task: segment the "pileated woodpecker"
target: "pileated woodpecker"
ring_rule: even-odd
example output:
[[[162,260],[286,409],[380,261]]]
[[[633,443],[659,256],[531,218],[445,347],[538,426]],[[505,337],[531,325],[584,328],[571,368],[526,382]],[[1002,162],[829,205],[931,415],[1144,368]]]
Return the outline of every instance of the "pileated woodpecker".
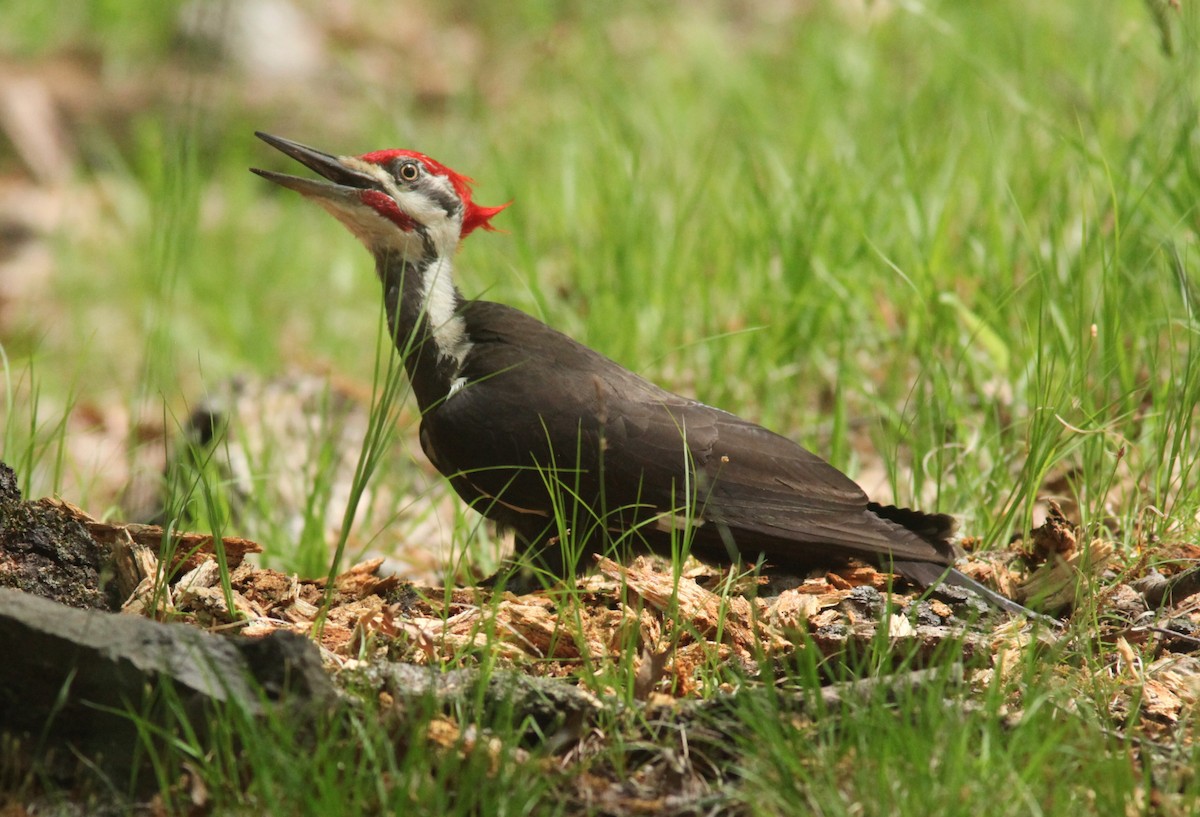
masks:
[[[255,135],[325,178],[319,181],[255,168],[252,172],[314,200],[345,225],[374,255],[392,331],[421,412],[420,442],[427,456],[467,503],[515,533],[518,548],[533,564],[561,577],[583,563],[582,557],[617,543],[670,554],[687,541],[693,554],[713,562],[757,561],[784,567],[806,567],[858,557],[882,565],[925,587],[942,582],[970,589],[1006,611],[1028,613],[1021,606],[953,569],[952,517],[871,503],[859,486],[827,462],[788,439],[724,411],[666,391],[528,315],[502,304],[464,299],[452,279],[453,258],[461,240],[478,228],[492,229],[490,220],[505,207],[482,207],[472,200],[472,181],[421,153],[389,149],[356,156],[335,156],[267,133]]]

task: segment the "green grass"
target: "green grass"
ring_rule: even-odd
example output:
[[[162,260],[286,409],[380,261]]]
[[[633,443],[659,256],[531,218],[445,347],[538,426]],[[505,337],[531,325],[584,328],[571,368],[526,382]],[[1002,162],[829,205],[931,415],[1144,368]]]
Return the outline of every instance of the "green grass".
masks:
[[[503,702],[488,712],[472,712],[478,732],[456,736],[430,730],[430,722],[449,724],[449,712],[430,696],[416,696],[389,710],[372,705],[337,705],[316,714],[278,709],[257,717],[236,703],[209,707],[200,720],[175,690],[162,686],[127,716],[139,739],[132,765],[143,762],[145,771],[108,782],[107,801],[131,808],[144,799],[147,788],[160,792],[164,813],[186,813],[189,808],[202,808],[217,814],[263,813],[297,815],[406,813],[423,815],[522,814],[545,800],[554,779],[538,773],[535,760],[518,744],[526,725],[516,722]]]
[[[997,546],[1030,525],[1036,502],[1050,492],[1077,504],[1080,522],[1131,550],[1196,539],[1200,509],[1196,407],[1200,402],[1200,69],[1200,13],[1189,4],[1170,13],[1175,56],[1163,55],[1154,19],[1142,4],[953,3],[948,0],[853,12],[829,2],[771,22],[767,8],[511,4],[502,12],[466,4],[428,13],[430,35],[458,24],[475,37],[451,42],[469,80],[440,97],[421,94],[420,51],[349,34],[330,40],[330,71],[296,86],[262,84],[210,65],[173,37],[169,3],[140,10],[115,3],[7,4],[0,12],[0,47],[26,65],[81,50],[102,66],[93,114],[71,129],[81,157],[74,181],[85,207],[50,238],[55,266],[50,308],[4,328],[3,450],[32,496],[59,491],[90,509],[89,477],[72,471],[67,413],[73,405],[114,403],[168,417],[169,431],[214,384],[235,373],[264,377],[317,363],[366,385],[374,381],[380,312],[378,286],[364,250],[323,212],[245,172],[281,161],[251,135],[261,128],[339,153],[410,146],[476,178],[480,202],[515,201],[496,221],[502,233],[473,235],[458,258],[458,281],[464,293],[516,305],[666,386],[767,424],[857,475],[879,475],[895,501],[959,515],[963,532]],[[1109,723],[1100,702],[1074,710],[1051,676],[1030,672],[970,696],[951,682],[796,722],[767,694],[735,705],[738,801],[752,814],[787,814],[797,802],[820,814],[1137,812],[1146,808],[1148,764],[1131,763],[1138,739]],[[359,714],[335,729],[318,753],[281,752],[265,738],[247,747],[257,797],[300,814],[338,792],[383,814],[410,803],[377,781],[409,778],[432,812],[490,813],[516,789],[528,795],[509,810],[542,810],[573,783],[520,762],[494,777],[474,754],[430,767],[419,739],[395,757],[373,714]],[[202,523],[237,535],[219,474],[192,485]],[[289,549],[287,534],[268,520],[241,520],[272,533],[270,563],[311,572],[321,555]],[[597,770],[626,769],[637,732],[624,724],[594,762]],[[455,532],[456,552],[475,563],[491,539],[465,514]],[[462,765],[471,768],[471,800],[449,803],[436,799]],[[211,786],[241,780],[232,756],[204,768]],[[633,661],[595,686],[632,691]],[[386,484],[404,448],[385,452],[374,479]],[[510,723],[497,729],[505,751],[519,743],[520,729]],[[396,13],[386,3],[364,4],[361,21]],[[132,87],[132,111],[104,101]],[[1171,797],[1197,794],[1194,779],[1180,779]],[[367,532],[384,534],[396,523],[385,513]],[[14,154],[0,142],[0,169],[13,170]],[[1074,653],[1060,660],[1085,669],[1092,658]],[[359,767],[358,742],[375,753]]]

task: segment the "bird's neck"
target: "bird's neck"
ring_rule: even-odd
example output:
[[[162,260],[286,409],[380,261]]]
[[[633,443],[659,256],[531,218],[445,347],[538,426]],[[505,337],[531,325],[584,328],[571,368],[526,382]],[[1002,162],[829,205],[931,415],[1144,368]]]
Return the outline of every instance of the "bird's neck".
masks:
[[[419,405],[425,409],[448,397],[456,387],[471,343],[461,309],[465,301],[453,282],[451,257],[432,254],[414,261],[395,254],[382,255],[377,258],[377,270],[383,286],[386,309],[394,341],[401,355]]]

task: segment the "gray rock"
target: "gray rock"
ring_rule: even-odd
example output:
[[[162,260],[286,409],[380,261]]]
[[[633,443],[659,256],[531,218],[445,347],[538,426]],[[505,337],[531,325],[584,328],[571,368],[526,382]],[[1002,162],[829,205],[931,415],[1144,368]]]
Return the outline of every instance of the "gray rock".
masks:
[[[373,691],[383,688],[391,695],[401,710],[414,709],[419,712],[423,702],[435,702],[442,707],[456,708],[480,702],[486,712],[509,711],[514,723],[525,724],[528,739],[541,743],[551,752],[578,739],[612,703],[606,703],[587,691],[560,679],[542,678],[515,671],[497,670],[485,676],[473,669],[442,671],[435,667],[389,662],[376,662],[342,674],[341,683]],[[485,685],[480,696],[478,692],[481,683]]]
[[[183,624],[165,624],[127,615],[79,610],[18,591],[0,588],[0,712],[0,731],[26,738],[42,750],[37,761],[55,764],[54,771],[65,774],[60,762],[76,754],[113,775],[127,775],[133,770],[141,739],[129,711],[169,732],[186,720],[201,737],[213,705],[230,705],[256,716],[279,701],[301,718],[306,707],[321,707],[333,701],[332,683],[321,666],[317,649],[307,638],[283,631],[259,640],[217,636]]]

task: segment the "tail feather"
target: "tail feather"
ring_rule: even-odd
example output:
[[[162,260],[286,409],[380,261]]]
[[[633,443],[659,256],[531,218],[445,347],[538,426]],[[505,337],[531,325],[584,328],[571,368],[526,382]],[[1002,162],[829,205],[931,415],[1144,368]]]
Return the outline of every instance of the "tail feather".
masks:
[[[869,502],[868,510],[877,516],[894,523],[910,531],[933,546],[938,553],[951,560],[959,555],[951,540],[956,524],[954,517],[946,514],[932,514],[906,508]]]

